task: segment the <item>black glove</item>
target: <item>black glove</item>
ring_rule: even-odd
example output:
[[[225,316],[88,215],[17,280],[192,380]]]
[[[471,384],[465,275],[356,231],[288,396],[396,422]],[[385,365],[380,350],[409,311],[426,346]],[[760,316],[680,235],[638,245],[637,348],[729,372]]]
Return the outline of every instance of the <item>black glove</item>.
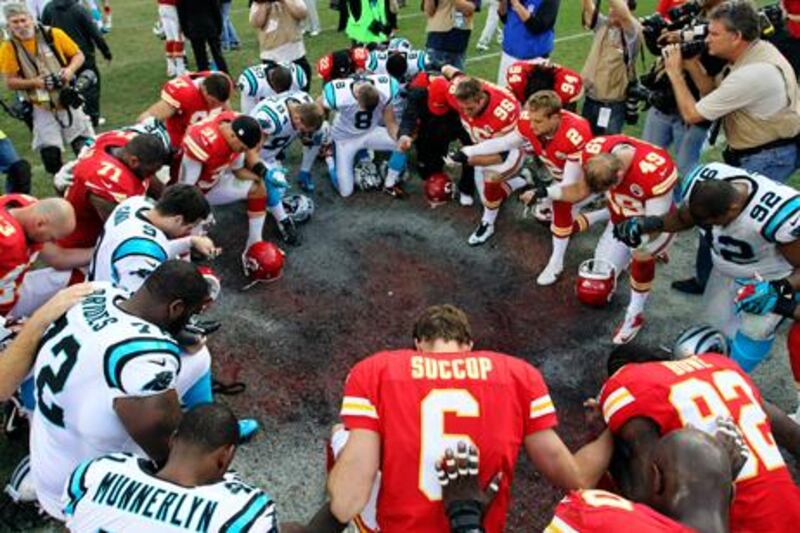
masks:
[[[193,318],[175,337],[176,342],[181,346],[185,347],[192,346],[200,342],[202,338],[207,336],[217,331],[221,326],[221,322],[210,320],[201,320]]]
[[[463,165],[468,164],[469,158],[463,151],[459,149],[460,150],[451,150],[445,158],[445,162],[450,165]]]
[[[651,217],[632,217],[624,220],[616,224],[613,229],[613,234],[615,238],[630,247],[635,248],[642,244],[642,236],[646,234],[659,231],[663,229],[663,220],[659,217],[649,216]]]

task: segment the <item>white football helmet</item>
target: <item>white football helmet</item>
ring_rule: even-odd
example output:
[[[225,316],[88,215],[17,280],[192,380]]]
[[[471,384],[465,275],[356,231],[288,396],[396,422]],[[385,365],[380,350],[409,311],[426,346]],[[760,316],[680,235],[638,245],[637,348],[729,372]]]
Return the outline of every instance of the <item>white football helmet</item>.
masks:
[[[412,46],[409,40],[405,38],[401,37],[396,37],[391,39],[387,48],[388,51],[409,52],[412,50]]]
[[[300,224],[309,221],[313,215],[315,209],[315,205],[312,199],[308,196],[301,194],[292,194],[283,198],[282,201],[284,208],[289,217],[293,220],[295,224]]]
[[[685,329],[680,333],[673,346],[672,352],[675,359],[681,359],[706,353],[716,353],[724,355],[729,355],[729,347],[728,340],[722,332],[708,325],[702,324],[689,327]]]
[[[139,123],[122,128],[123,131],[131,131],[143,134],[149,134],[154,135],[159,138],[168,153],[171,149],[171,145],[170,138],[165,125],[163,122],[153,117],[149,117]]]
[[[376,164],[367,158],[358,162],[354,167],[354,181],[357,188],[362,191],[379,190],[383,184],[383,179]]]

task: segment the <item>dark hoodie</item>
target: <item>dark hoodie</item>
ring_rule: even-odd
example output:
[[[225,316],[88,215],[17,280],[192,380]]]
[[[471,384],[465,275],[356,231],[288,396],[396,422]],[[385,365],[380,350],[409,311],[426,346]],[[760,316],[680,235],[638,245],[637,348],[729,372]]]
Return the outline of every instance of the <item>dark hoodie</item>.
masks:
[[[95,61],[95,44],[105,59],[111,60],[112,55],[108,45],[94,22],[88,9],[79,3],[79,0],[52,0],[44,9],[41,19],[43,24],[62,29],[77,45],[86,57],[86,63],[94,65]]]

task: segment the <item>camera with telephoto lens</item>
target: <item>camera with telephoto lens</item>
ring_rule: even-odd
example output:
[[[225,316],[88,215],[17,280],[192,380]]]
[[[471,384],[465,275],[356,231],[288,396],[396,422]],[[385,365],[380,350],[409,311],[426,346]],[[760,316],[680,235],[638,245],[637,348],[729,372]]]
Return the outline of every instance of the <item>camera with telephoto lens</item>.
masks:
[[[62,88],[59,93],[59,100],[64,107],[75,109],[82,107],[85,101],[83,94],[97,83],[97,77],[94,71],[90,70],[84,70],[81,74],[76,77],[72,86],[67,86]]]

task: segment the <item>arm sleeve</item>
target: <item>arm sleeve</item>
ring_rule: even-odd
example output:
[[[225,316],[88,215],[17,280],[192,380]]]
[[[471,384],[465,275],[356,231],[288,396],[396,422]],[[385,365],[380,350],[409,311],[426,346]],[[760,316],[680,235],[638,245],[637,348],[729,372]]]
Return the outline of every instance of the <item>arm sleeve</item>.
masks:
[[[530,32],[536,34],[542,33],[548,31],[554,27],[559,7],[560,0],[544,0],[537,10],[531,15],[525,23],[526,29]]]
[[[523,146],[526,141],[515,128],[514,130],[500,137],[492,138],[474,145],[463,147],[462,150],[468,157],[483,155],[499,154],[507,151],[511,149]]]
[[[377,395],[377,376],[374,370],[373,359],[369,358],[358,363],[352,370],[346,381],[340,414],[342,420],[348,429],[365,429],[379,432],[381,427],[377,408],[378,404]]]
[[[181,161],[181,165],[179,182],[192,185],[195,185],[198,181],[201,175],[203,167],[202,163],[190,157],[185,152]]]

